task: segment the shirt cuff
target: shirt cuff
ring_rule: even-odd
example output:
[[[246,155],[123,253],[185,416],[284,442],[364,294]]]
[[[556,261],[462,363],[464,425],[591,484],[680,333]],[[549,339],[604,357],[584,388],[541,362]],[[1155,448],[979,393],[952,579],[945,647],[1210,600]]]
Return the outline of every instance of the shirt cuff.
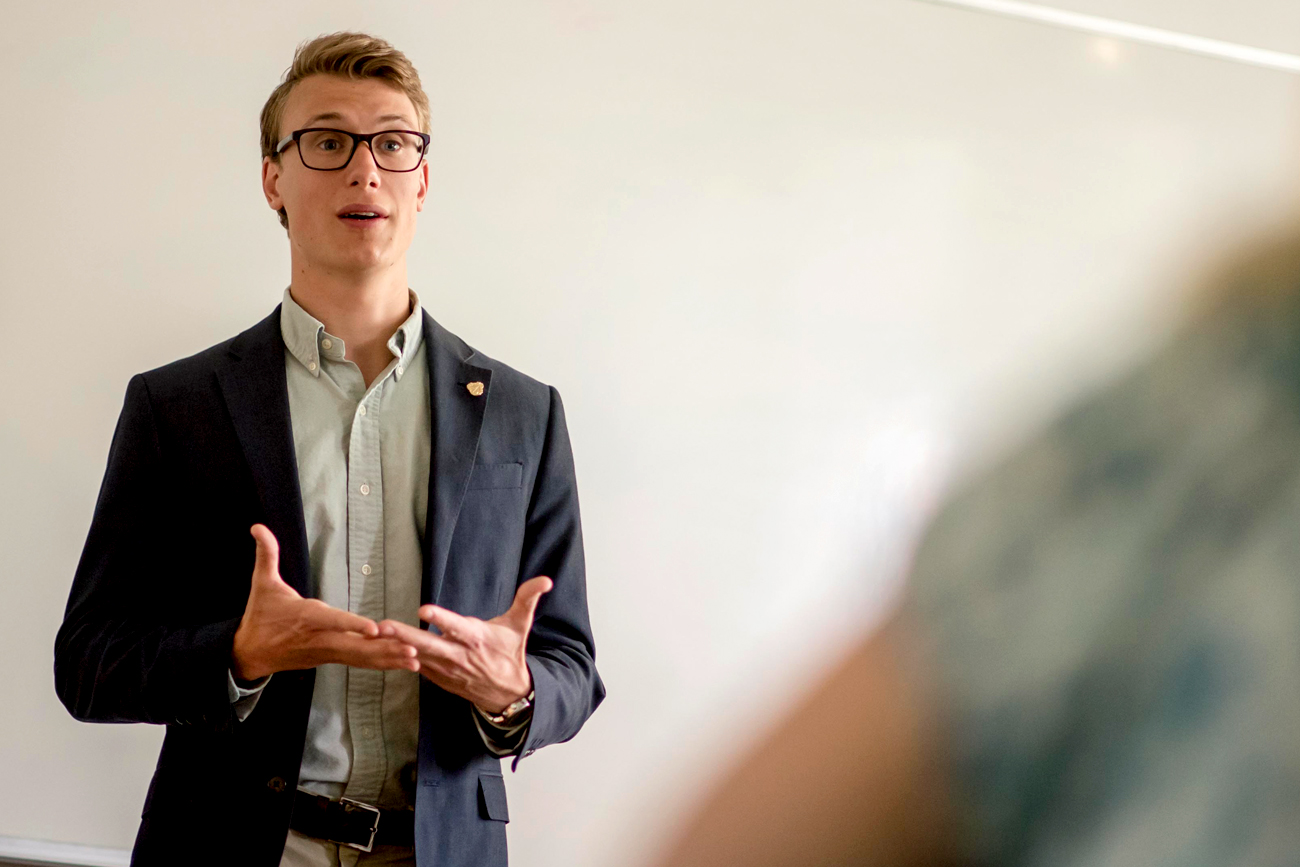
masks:
[[[252,712],[260,696],[262,691],[273,675],[269,675],[254,681],[246,682],[242,685],[236,681],[233,671],[228,669],[228,695],[238,721],[243,722]]]
[[[489,752],[498,757],[502,757],[514,754],[525,741],[531,721],[533,708],[529,707],[520,714],[519,718],[501,726],[488,718],[488,714],[471,703],[471,712],[478,732]]]

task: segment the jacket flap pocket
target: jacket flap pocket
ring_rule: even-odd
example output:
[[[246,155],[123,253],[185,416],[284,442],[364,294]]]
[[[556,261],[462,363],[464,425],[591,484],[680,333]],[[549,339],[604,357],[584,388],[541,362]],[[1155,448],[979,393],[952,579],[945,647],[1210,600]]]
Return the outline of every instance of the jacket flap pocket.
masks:
[[[479,800],[480,814],[483,818],[505,822],[509,822],[505,784],[502,776],[484,774],[479,777]]]
[[[516,488],[522,487],[523,465],[517,462],[492,464],[474,464],[469,484],[469,489],[493,489]]]

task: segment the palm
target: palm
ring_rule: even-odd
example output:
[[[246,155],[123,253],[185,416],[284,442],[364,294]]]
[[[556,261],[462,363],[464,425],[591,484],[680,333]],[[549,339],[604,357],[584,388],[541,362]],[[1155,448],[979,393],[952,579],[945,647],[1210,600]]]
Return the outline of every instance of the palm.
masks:
[[[519,586],[511,609],[490,620],[464,616],[434,605],[423,605],[419,611],[420,618],[438,629],[438,634],[392,621],[380,623],[380,634],[406,641],[417,648],[421,674],[438,685],[489,711],[498,711],[529,692],[531,680],[526,661],[526,644],[540,597],[554,586],[550,578],[538,575]]]

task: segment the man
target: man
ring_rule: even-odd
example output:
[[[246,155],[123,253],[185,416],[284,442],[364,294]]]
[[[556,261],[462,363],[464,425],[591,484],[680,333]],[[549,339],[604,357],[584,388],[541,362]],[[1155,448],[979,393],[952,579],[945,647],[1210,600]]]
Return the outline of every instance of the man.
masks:
[[[142,813],[132,863],[505,865],[507,808],[500,759],[571,738],[605,695],[594,665],[574,471],[562,407],[557,392],[472,349],[425,314],[407,282],[405,257],[428,189],[428,103],[411,62],[383,40],[341,32],[303,44],[262,112],[262,188],[289,235],[293,276],[280,308],[233,340],[132,379],[56,648],[56,688],[68,711],[83,721],[165,723],[167,734]]]

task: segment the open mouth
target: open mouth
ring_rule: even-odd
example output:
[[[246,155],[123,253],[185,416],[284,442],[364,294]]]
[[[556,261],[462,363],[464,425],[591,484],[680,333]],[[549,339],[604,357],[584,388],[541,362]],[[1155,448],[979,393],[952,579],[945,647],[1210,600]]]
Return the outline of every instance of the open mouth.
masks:
[[[339,215],[342,219],[358,222],[365,222],[383,219],[383,216],[374,212],[350,212]]]

